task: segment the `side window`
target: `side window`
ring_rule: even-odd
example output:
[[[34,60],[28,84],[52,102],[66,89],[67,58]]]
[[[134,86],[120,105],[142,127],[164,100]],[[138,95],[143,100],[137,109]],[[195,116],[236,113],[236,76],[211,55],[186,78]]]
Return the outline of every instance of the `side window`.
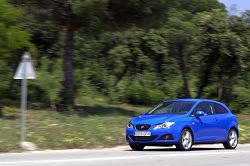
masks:
[[[224,114],[229,112],[222,106],[220,104],[214,103],[215,111],[216,114]]]
[[[214,104],[207,102],[203,102],[205,103],[199,103],[195,108],[192,114],[193,115],[198,111],[202,111],[207,115],[213,115],[215,111],[214,112],[213,105]]]

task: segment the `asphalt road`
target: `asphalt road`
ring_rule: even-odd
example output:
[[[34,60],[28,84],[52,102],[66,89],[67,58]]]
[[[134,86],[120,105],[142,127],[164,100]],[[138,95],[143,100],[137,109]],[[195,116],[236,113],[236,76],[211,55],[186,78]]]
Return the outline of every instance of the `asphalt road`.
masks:
[[[0,154],[0,166],[143,166],[155,166],[153,165],[162,166],[231,166],[250,166],[250,144],[238,145],[237,150],[228,150],[224,149],[222,145],[218,144],[216,145],[206,145],[194,146],[191,151],[184,152],[176,151],[175,147],[147,147],[142,151],[131,151],[129,147],[126,146],[108,149],[88,150],[74,150],[52,151],[42,151],[19,153],[14,153]]]

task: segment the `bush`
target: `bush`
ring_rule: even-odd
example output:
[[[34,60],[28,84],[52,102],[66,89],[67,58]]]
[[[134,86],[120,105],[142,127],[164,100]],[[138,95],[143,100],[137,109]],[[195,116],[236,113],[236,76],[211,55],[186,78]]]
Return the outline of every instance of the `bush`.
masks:
[[[6,118],[19,118],[20,116],[20,109],[19,108],[11,107],[3,107],[2,110],[2,116]]]
[[[39,103],[42,107],[51,106],[56,104],[60,102],[62,99],[61,93],[63,89],[63,83],[62,85],[63,79],[62,61],[61,59],[57,60],[51,60],[45,57],[44,56],[41,60],[41,66],[36,71],[38,79],[32,80],[29,81],[29,85],[28,98],[30,102],[35,103]]]
[[[247,111],[248,109],[249,111],[250,105],[250,90],[247,89],[243,87],[237,87],[236,89],[235,87],[234,95],[234,99],[232,103],[230,103],[230,106],[233,112],[236,113],[242,113]]]
[[[146,87],[141,86],[137,84],[134,84],[130,86],[127,91],[125,97],[128,102],[132,104],[145,105],[150,105],[155,104],[165,99],[166,96],[165,95],[161,90],[155,89],[150,89]]]

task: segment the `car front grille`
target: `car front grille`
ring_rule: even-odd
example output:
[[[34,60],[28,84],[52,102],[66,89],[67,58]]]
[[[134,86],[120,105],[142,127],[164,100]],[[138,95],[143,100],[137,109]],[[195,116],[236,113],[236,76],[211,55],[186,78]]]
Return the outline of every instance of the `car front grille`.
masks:
[[[134,141],[152,141],[158,136],[136,136],[130,135],[130,138]]]
[[[137,124],[136,127],[137,130],[148,130],[151,126],[152,125],[146,124]]]

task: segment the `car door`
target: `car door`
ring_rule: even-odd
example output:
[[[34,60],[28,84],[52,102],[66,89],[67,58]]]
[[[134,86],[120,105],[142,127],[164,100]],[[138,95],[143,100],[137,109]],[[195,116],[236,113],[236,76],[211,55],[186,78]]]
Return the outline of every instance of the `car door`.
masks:
[[[194,108],[193,115],[192,128],[194,132],[194,141],[197,142],[212,142],[217,140],[219,136],[220,128],[220,126],[218,120],[214,111],[213,103],[211,102],[201,102]],[[195,114],[198,111],[202,111],[206,114],[204,116],[196,117]]]
[[[214,103],[215,112],[217,120],[219,124],[220,131],[219,132],[219,136],[218,140],[223,140],[227,139],[228,133],[228,127],[231,122],[231,120],[229,112],[221,105],[217,103]]]

